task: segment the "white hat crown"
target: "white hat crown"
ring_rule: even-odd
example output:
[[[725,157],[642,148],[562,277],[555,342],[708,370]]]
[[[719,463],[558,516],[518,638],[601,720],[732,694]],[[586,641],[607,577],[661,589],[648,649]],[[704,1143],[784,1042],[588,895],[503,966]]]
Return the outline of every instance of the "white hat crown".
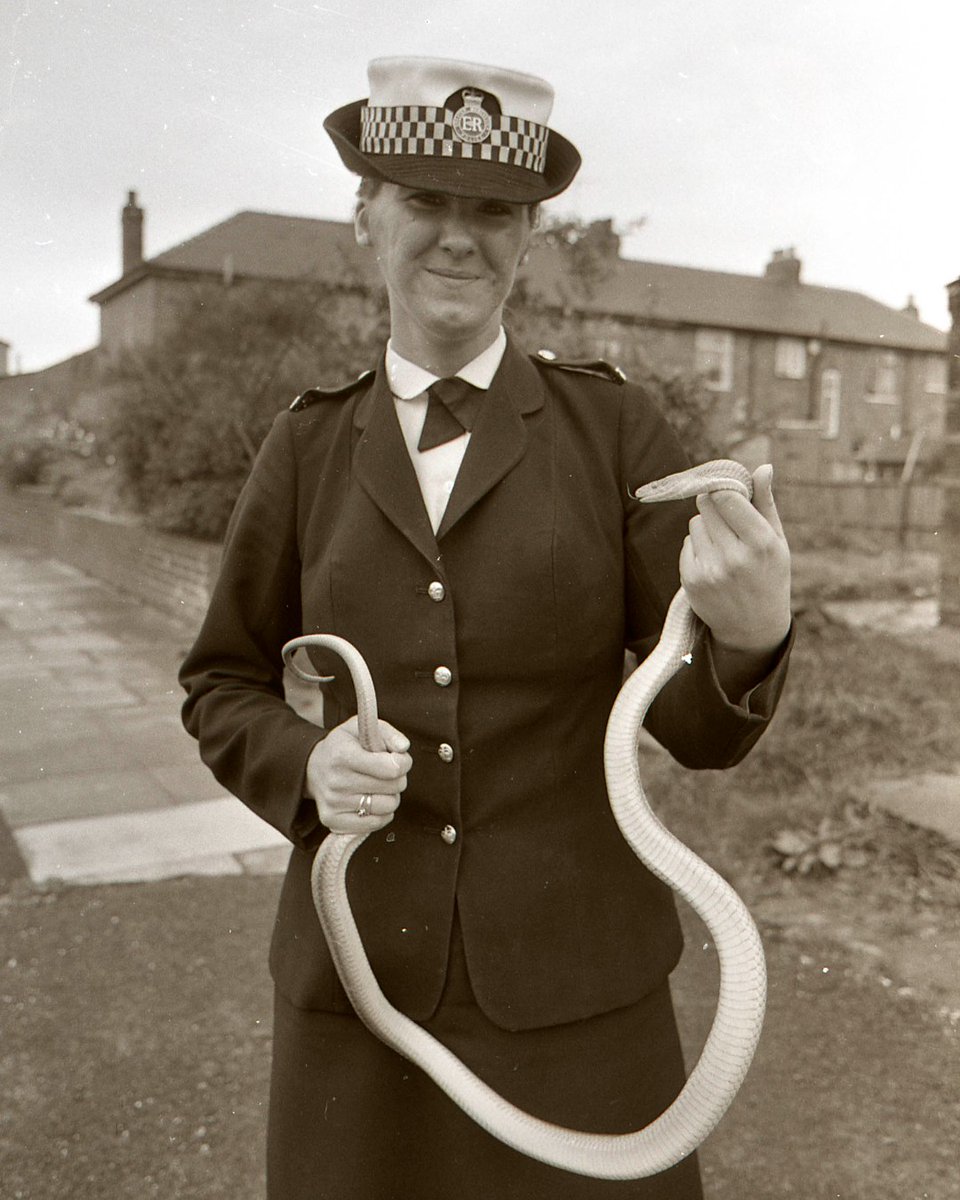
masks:
[[[496,97],[503,114],[547,126],[553,106],[554,90],[548,82],[535,76],[507,69],[463,61],[426,57],[389,57],[371,60],[368,69],[370,107],[382,108],[424,106],[442,107],[452,94],[465,88],[475,88]]]

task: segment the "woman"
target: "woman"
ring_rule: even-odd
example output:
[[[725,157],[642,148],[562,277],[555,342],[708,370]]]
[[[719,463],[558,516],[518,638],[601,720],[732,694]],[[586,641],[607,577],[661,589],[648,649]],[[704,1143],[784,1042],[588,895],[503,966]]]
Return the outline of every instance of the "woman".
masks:
[[[783,680],[790,627],[789,558],[764,468],[756,474],[756,507],[731,494],[703,499],[696,517],[683,505],[639,506],[627,490],[687,465],[674,437],[642,393],[606,367],[584,368],[524,356],[502,332],[502,311],[536,219],[536,204],[567,187],[580,165],[577,150],[547,126],[553,92],[542,80],[489,67],[430,59],[383,59],[370,64],[370,99],[338,110],[325,123],[347,167],[361,175],[355,236],[376,255],[389,294],[391,337],[378,370],[336,393],[308,392],[276,420],[238,503],[226,540],[222,571],[204,626],[184,665],[185,722],[219,780],[294,843],[270,951],[276,998],[267,1188],[273,1200],[632,1196],[684,1198],[701,1195],[695,1158],[654,1179],[603,1184],[529,1161],[476,1128],[428,1079],[373,1038],[352,1014],[323,941],[308,887],[312,855],[327,830],[371,833],[350,865],[349,894],[370,961],[388,999],[450,1046],[498,1091],[537,1116],[577,1128],[619,1133],[649,1124],[682,1087],[683,1071],[667,981],[682,945],[672,896],[627,849],[606,806],[601,743],[627,646],[643,656],[655,642],[679,574],[706,628],[691,665],[662,692],[647,718],[652,733],[689,767],[725,767],[741,759],[769,722]],[[358,744],[353,690],[342,663],[316,655],[316,670],[336,677],[324,690],[324,730],[300,717],[284,701],[280,647],[303,632],[338,633],[359,647],[376,681],[387,750],[369,754]],[[468,395],[445,406],[426,389],[455,375]]]

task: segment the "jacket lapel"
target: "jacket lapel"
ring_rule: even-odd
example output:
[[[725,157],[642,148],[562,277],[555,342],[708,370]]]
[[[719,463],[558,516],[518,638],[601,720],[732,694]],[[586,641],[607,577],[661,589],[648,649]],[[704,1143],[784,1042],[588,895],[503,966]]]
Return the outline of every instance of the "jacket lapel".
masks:
[[[396,413],[392,394],[386,380],[386,373],[382,360],[371,389],[358,400],[353,423],[361,431],[354,457],[354,470],[359,481],[372,500],[403,535],[432,563],[436,563],[440,555]]]
[[[539,373],[509,339],[503,359],[483,402],[449,501],[437,533],[438,541],[521,461],[526,451],[528,434],[523,416],[543,407],[543,394]]]

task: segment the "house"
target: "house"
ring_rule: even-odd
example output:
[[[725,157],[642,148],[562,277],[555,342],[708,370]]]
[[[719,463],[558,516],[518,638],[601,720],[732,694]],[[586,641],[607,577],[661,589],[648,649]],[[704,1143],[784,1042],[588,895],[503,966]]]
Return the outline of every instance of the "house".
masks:
[[[520,272],[524,297],[554,314],[561,331],[555,348],[562,354],[567,343],[613,361],[628,373],[643,368],[698,377],[715,399],[716,415],[734,449],[773,460],[782,478],[798,481],[850,481],[910,473],[932,460],[943,444],[947,393],[947,334],[920,321],[912,301],[898,311],[857,292],[804,283],[801,262],[794,249],[775,250],[761,277],[626,259],[609,222],[598,222],[588,230],[597,249],[584,272],[575,257],[543,239]],[[101,312],[100,355],[108,359],[129,348],[154,342],[175,326],[186,296],[198,287],[242,286],[247,280],[270,281],[280,286],[322,285],[361,297],[380,287],[374,263],[356,247],[351,223],[245,211],[150,259],[143,257],[143,211],[131,191],[121,217],[123,268],[120,278],[91,297]],[[577,337],[563,338],[565,323]]]

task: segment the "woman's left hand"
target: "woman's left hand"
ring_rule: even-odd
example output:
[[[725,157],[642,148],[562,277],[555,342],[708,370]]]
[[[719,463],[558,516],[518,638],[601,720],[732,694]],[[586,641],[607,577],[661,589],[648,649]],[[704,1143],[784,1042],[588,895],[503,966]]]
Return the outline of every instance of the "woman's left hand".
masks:
[[[790,554],[772,492],[772,466],[766,465],[754,471],[754,503],[732,490],[705,494],[697,498],[699,514],[691,520],[680,558],[681,581],[692,609],[710,630],[715,643],[722,651],[757,661],[768,658],[780,647],[791,626],[790,581]]]

